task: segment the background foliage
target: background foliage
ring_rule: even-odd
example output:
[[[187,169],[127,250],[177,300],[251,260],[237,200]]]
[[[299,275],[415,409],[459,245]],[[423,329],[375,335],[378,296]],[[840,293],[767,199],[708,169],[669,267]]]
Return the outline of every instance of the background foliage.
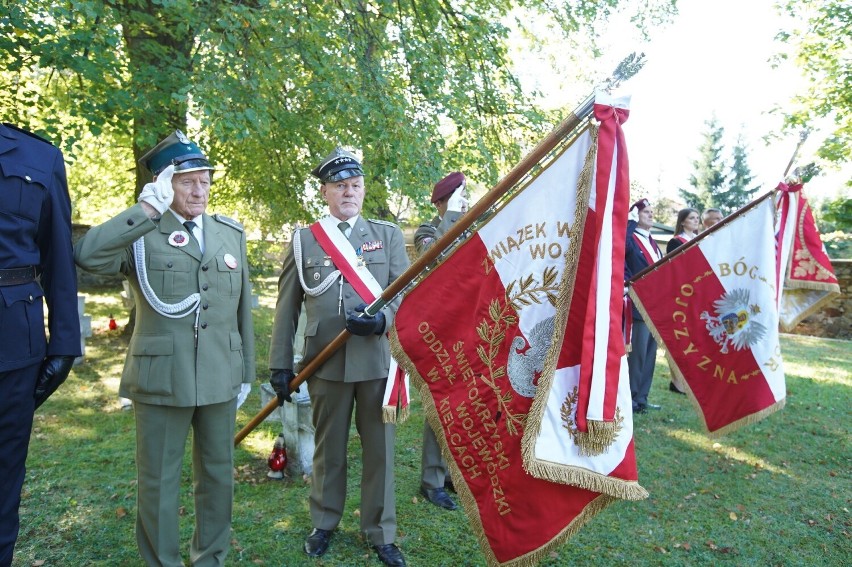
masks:
[[[709,208],[719,208],[725,216],[749,203],[759,186],[753,184],[754,178],[747,162],[748,151],[740,137],[735,144],[728,161],[723,143],[724,129],[714,116],[705,122],[706,128],[699,151],[699,157],[693,161],[694,172],[689,179],[692,190],[679,189],[679,193],[689,207],[695,208],[701,212]]]
[[[795,98],[793,108],[785,112],[787,127],[796,132],[807,128],[818,120],[825,119],[834,125],[833,135],[822,142],[819,153],[820,157],[828,162],[839,163],[848,162],[852,157],[852,73],[852,50],[849,40],[852,35],[852,4],[844,0],[813,0],[806,2],[785,0],[780,5],[791,17],[794,27],[780,32],[777,37],[779,44],[778,59],[793,59],[810,80],[808,89]],[[852,180],[848,180],[847,185],[852,187]]]
[[[266,231],[315,217],[320,206],[307,172],[337,144],[361,149],[368,174],[367,215],[385,218],[416,217],[429,206],[426,197],[435,181],[448,171],[460,169],[485,187],[497,181],[558,118],[543,112],[521,88],[507,58],[510,26],[522,29],[533,18],[544,17],[555,23],[554,34],[545,38],[526,36],[531,45],[544,40],[563,42],[566,50],[594,55],[595,31],[613,12],[628,10],[640,28],[666,17],[674,8],[674,0],[642,2],[611,0],[556,2],[549,0],[351,0],[286,2],[275,0],[79,0],[2,1],[6,9],[0,18],[0,118],[43,133],[60,144],[72,160],[71,187],[82,191],[81,221],[99,221],[114,212],[113,202],[96,203],[85,199],[94,191],[116,196],[123,204],[130,203],[149,177],[144,171],[131,172],[138,157],[172,129],[181,128],[204,147],[218,167],[212,205],[218,212],[234,212]],[[586,93],[609,69],[578,75]]]

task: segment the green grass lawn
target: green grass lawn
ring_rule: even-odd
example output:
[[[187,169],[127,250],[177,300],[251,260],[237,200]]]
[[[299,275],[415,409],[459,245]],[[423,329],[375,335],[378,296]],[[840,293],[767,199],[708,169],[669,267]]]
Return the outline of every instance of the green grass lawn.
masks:
[[[788,335],[782,338],[788,393],[786,409],[719,440],[708,439],[686,397],[668,392],[669,370],[660,354],[650,401],[664,405],[662,411],[636,416],[635,442],[641,483],[651,495],[642,502],[617,502],[598,515],[542,565],[852,565],[850,414],[852,379],[852,343]],[[135,542],[135,448],[133,412],[120,410],[117,392],[127,341],[121,332],[106,329],[111,312],[122,327],[128,320],[116,290],[81,290],[87,296],[86,313],[92,315],[93,336],[87,342],[85,361],[74,369],[67,383],[36,414],[21,509],[22,525],[14,566],[104,566],[141,565]],[[237,448],[233,543],[227,562],[277,566],[380,565],[358,533],[359,443],[353,430],[347,509],[327,556],[310,561],[300,549],[310,526],[307,502],[309,488],[305,480],[275,481],[266,478],[266,460],[279,428],[266,421]],[[445,512],[418,498],[422,419],[415,393],[413,418],[397,428],[396,487],[400,546],[410,566],[485,565],[479,547],[462,511]],[[262,285],[260,306],[255,312],[258,375],[264,377],[274,295],[274,281]],[[193,522],[190,467],[184,464],[182,537],[187,549]],[[258,386],[238,414],[238,429],[261,408]]]

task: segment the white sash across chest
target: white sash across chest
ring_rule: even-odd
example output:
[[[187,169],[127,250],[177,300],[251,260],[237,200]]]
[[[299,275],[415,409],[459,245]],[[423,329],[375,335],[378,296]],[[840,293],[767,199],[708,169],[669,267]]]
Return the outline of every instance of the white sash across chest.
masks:
[[[370,303],[380,296],[383,289],[358,255],[352,244],[338,227],[339,220],[331,216],[327,216],[320,220],[317,224],[327,239],[325,246],[318,238],[317,241],[339,269],[332,272],[318,285],[312,288],[308,286],[304,278],[303,269],[300,231],[295,232],[293,241],[294,255],[300,282],[305,293],[315,297],[325,292],[342,274],[341,269],[346,272],[346,277],[357,291],[360,283],[364,290],[359,292],[365,302]],[[368,290],[372,297],[363,297]],[[330,245],[331,249],[326,249]]]

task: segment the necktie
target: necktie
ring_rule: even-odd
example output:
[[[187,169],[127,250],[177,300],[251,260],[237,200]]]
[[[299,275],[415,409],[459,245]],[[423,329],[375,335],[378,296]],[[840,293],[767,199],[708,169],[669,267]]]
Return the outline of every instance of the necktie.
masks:
[[[183,224],[188,231],[191,236],[195,239],[198,244],[203,255],[204,249],[203,234],[200,238],[194,231],[198,226],[194,221],[185,221]]]
[[[338,224],[338,227],[344,235],[348,237],[347,232],[350,228],[350,226],[348,222],[343,221]]]
[[[194,221],[188,220],[190,221],[185,221],[183,224],[191,236],[192,236],[197,239],[195,236],[194,231],[197,225]]]

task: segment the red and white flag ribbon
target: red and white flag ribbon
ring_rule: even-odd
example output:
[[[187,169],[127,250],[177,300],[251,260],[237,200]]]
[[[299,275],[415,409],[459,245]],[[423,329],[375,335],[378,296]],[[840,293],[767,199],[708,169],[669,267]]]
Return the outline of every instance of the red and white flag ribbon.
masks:
[[[554,429],[562,437],[571,439],[559,413],[532,413],[533,400],[547,395],[550,384],[570,384],[575,399],[580,377],[580,335],[568,335],[569,311],[575,310],[577,268],[588,233],[592,235],[590,279],[603,282],[608,293],[595,297],[596,306],[618,304],[615,329],[620,340],[622,275],[615,298],[611,297],[609,257],[596,263],[596,251],[611,249],[614,238],[588,219],[594,182],[599,137],[616,130],[591,125],[563,149],[466,241],[405,296],[397,312],[391,337],[394,356],[410,371],[421,393],[426,415],[444,452],[459,496],[490,565],[532,564],[573,534],[594,515],[619,497],[642,497],[643,489],[637,485],[629,390],[625,402],[615,390],[607,392],[607,385],[590,385],[586,398],[597,401],[576,403],[564,414],[573,422],[577,406],[586,408],[587,420],[606,419],[606,403],[611,403],[611,417],[622,416],[622,426],[609,448],[605,463],[588,456],[570,462],[583,473],[558,479],[538,478],[530,473],[522,443],[536,419],[557,419]],[[577,301],[576,326],[586,321],[587,302]],[[602,108],[603,122],[618,116],[612,108]],[[570,351],[576,360],[568,365],[564,351]],[[616,210],[611,197],[602,210]],[[601,490],[582,488],[599,483]],[[624,402],[627,407],[619,413],[617,407]]]

